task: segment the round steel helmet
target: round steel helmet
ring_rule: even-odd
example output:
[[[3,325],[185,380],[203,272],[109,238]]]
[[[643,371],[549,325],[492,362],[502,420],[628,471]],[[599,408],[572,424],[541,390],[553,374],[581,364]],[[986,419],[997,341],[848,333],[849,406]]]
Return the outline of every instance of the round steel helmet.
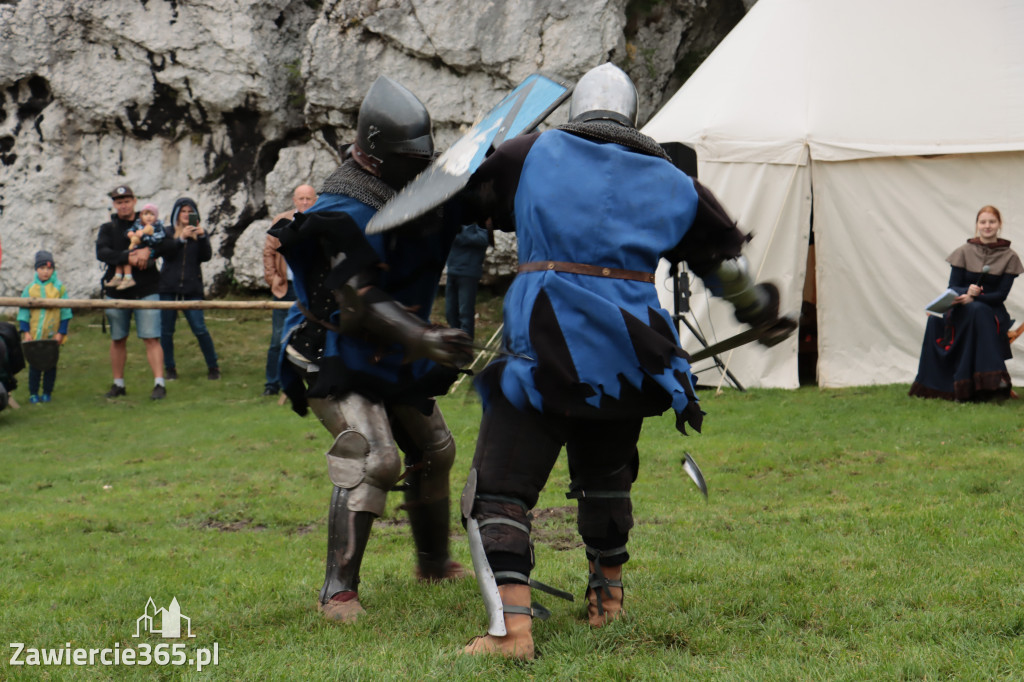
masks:
[[[405,184],[428,165],[433,156],[434,148],[430,116],[422,102],[408,89],[386,76],[379,76],[372,85],[364,98],[358,114],[356,144],[362,152],[371,158],[382,179],[397,189]]]
[[[627,74],[611,63],[605,63],[588,71],[577,83],[573,92],[568,116],[570,121],[609,120],[632,127],[637,124],[638,96],[635,86]]]

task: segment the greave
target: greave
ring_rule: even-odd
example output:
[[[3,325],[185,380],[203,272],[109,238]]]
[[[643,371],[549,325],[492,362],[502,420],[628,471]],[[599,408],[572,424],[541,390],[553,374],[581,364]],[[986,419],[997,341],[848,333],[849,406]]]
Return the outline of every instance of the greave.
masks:
[[[336,593],[348,591],[356,591],[359,583],[359,571],[375,516],[369,512],[355,512],[348,509],[347,504],[350,491],[336,486],[333,490],[328,517],[328,538],[325,580],[319,595],[320,604],[326,604]]]
[[[411,500],[407,490],[407,505],[412,535],[417,553],[417,557],[421,575],[426,579],[440,579],[444,577],[449,557],[450,505],[449,497],[426,502]]]

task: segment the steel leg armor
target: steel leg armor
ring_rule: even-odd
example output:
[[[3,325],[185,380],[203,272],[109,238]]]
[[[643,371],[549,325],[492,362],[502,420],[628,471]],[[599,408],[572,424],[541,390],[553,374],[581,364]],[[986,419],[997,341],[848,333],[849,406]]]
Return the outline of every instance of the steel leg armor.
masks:
[[[341,399],[309,399],[310,407],[328,431],[335,435],[335,441],[326,454],[329,477],[336,486],[349,491],[346,504],[351,511],[366,511],[378,516],[384,513],[387,493],[399,479],[401,463],[384,406],[373,402],[357,394],[352,393]]]
[[[506,587],[519,585],[537,589],[566,600],[574,601],[571,594],[532,579],[529,575],[534,565],[533,543],[531,537],[531,514],[525,502],[516,498],[477,493],[477,469],[471,470],[462,494],[461,507],[467,530],[470,548],[478,583],[489,617],[489,635],[502,636],[507,634],[502,615],[506,613],[526,614],[546,620],[550,614],[546,608],[535,602],[527,609],[510,610],[499,595]],[[494,556],[501,556],[510,563],[500,563],[495,571]]]
[[[328,520],[328,541],[325,580],[319,594],[320,603],[325,604],[337,593],[357,590],[361,563],[369,537],[374,515],[368,512],[353,512],[347,508],[347,499],[350,491],[334,486]]]
[[[330,506],[328,524],[328,541],[325,580],[319,595],[321,605],[326,603],[339,592],[356,591],[359,583],[359,571],[374,519],[384,512],[387,493],[398,479],[400,467],[398,452],[392,437],[384,407],[355,394],[351,394],[340,400],[310,399],[309,404],[322,423],[336,438],[326,455],[329,475],[334,486]]]
[[[437,580],[445,577],[449,562],[449,537],[450,519],[449,474],[456,452],[455,443],[440,411],[435,404],[430,415],[425,415],[417,409],[409,406],[393,406],[392,411],[394,433],[406,455],[407,473],[404,489],[405,507],[409,515],[411,530],[417,553],[420,578]]]

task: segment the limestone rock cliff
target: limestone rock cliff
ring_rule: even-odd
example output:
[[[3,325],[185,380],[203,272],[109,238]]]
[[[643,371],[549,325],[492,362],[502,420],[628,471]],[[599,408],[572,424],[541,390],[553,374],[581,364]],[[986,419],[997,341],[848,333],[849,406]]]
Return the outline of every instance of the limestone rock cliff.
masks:
[[[0,296],[17,295],[32,275],[32,254],[41,247],[54,251],[59,272],[74,297],[99,296],[101,268],[94,255],[95,235],[110,212],[109,190],[121,182],[131,185],[141,202],[157,203],[164,219],[176,197],[194,197],[213,238],[215,257],[204,269],[209,287],[216,289],[233,282],[248,288],[263,288],[260,249],[271,216],[290,207],[290,189],[304,181],[316,186],[338,164],[338,147],[350,141],[360,100],[375,76],[386,74],[409,86],[431,110],[438,147],[443,149],[526,75],[539,70],[570,79],[609,59],[631,74],[641,95],[641,121],[647,120],[752,5],[752,0],[517,0],[330,0],[0,0]],[[507,274],[514,260],[507,245],[487,267],[492,277]]]

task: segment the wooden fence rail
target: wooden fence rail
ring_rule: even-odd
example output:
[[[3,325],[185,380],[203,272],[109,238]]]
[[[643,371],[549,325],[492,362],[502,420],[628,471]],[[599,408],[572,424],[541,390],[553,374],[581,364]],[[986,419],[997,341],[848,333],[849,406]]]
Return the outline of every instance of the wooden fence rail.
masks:
[[[98,309],[118,308],[123,309],[161,309],[184,310],[228,309],[241,310],[266,310],[291,308],[292,303],[287,301],[220,301],[216,300],[156,301],[121,299],[65,299],[43,298],[0,297],[0,307],[47,308]]]

